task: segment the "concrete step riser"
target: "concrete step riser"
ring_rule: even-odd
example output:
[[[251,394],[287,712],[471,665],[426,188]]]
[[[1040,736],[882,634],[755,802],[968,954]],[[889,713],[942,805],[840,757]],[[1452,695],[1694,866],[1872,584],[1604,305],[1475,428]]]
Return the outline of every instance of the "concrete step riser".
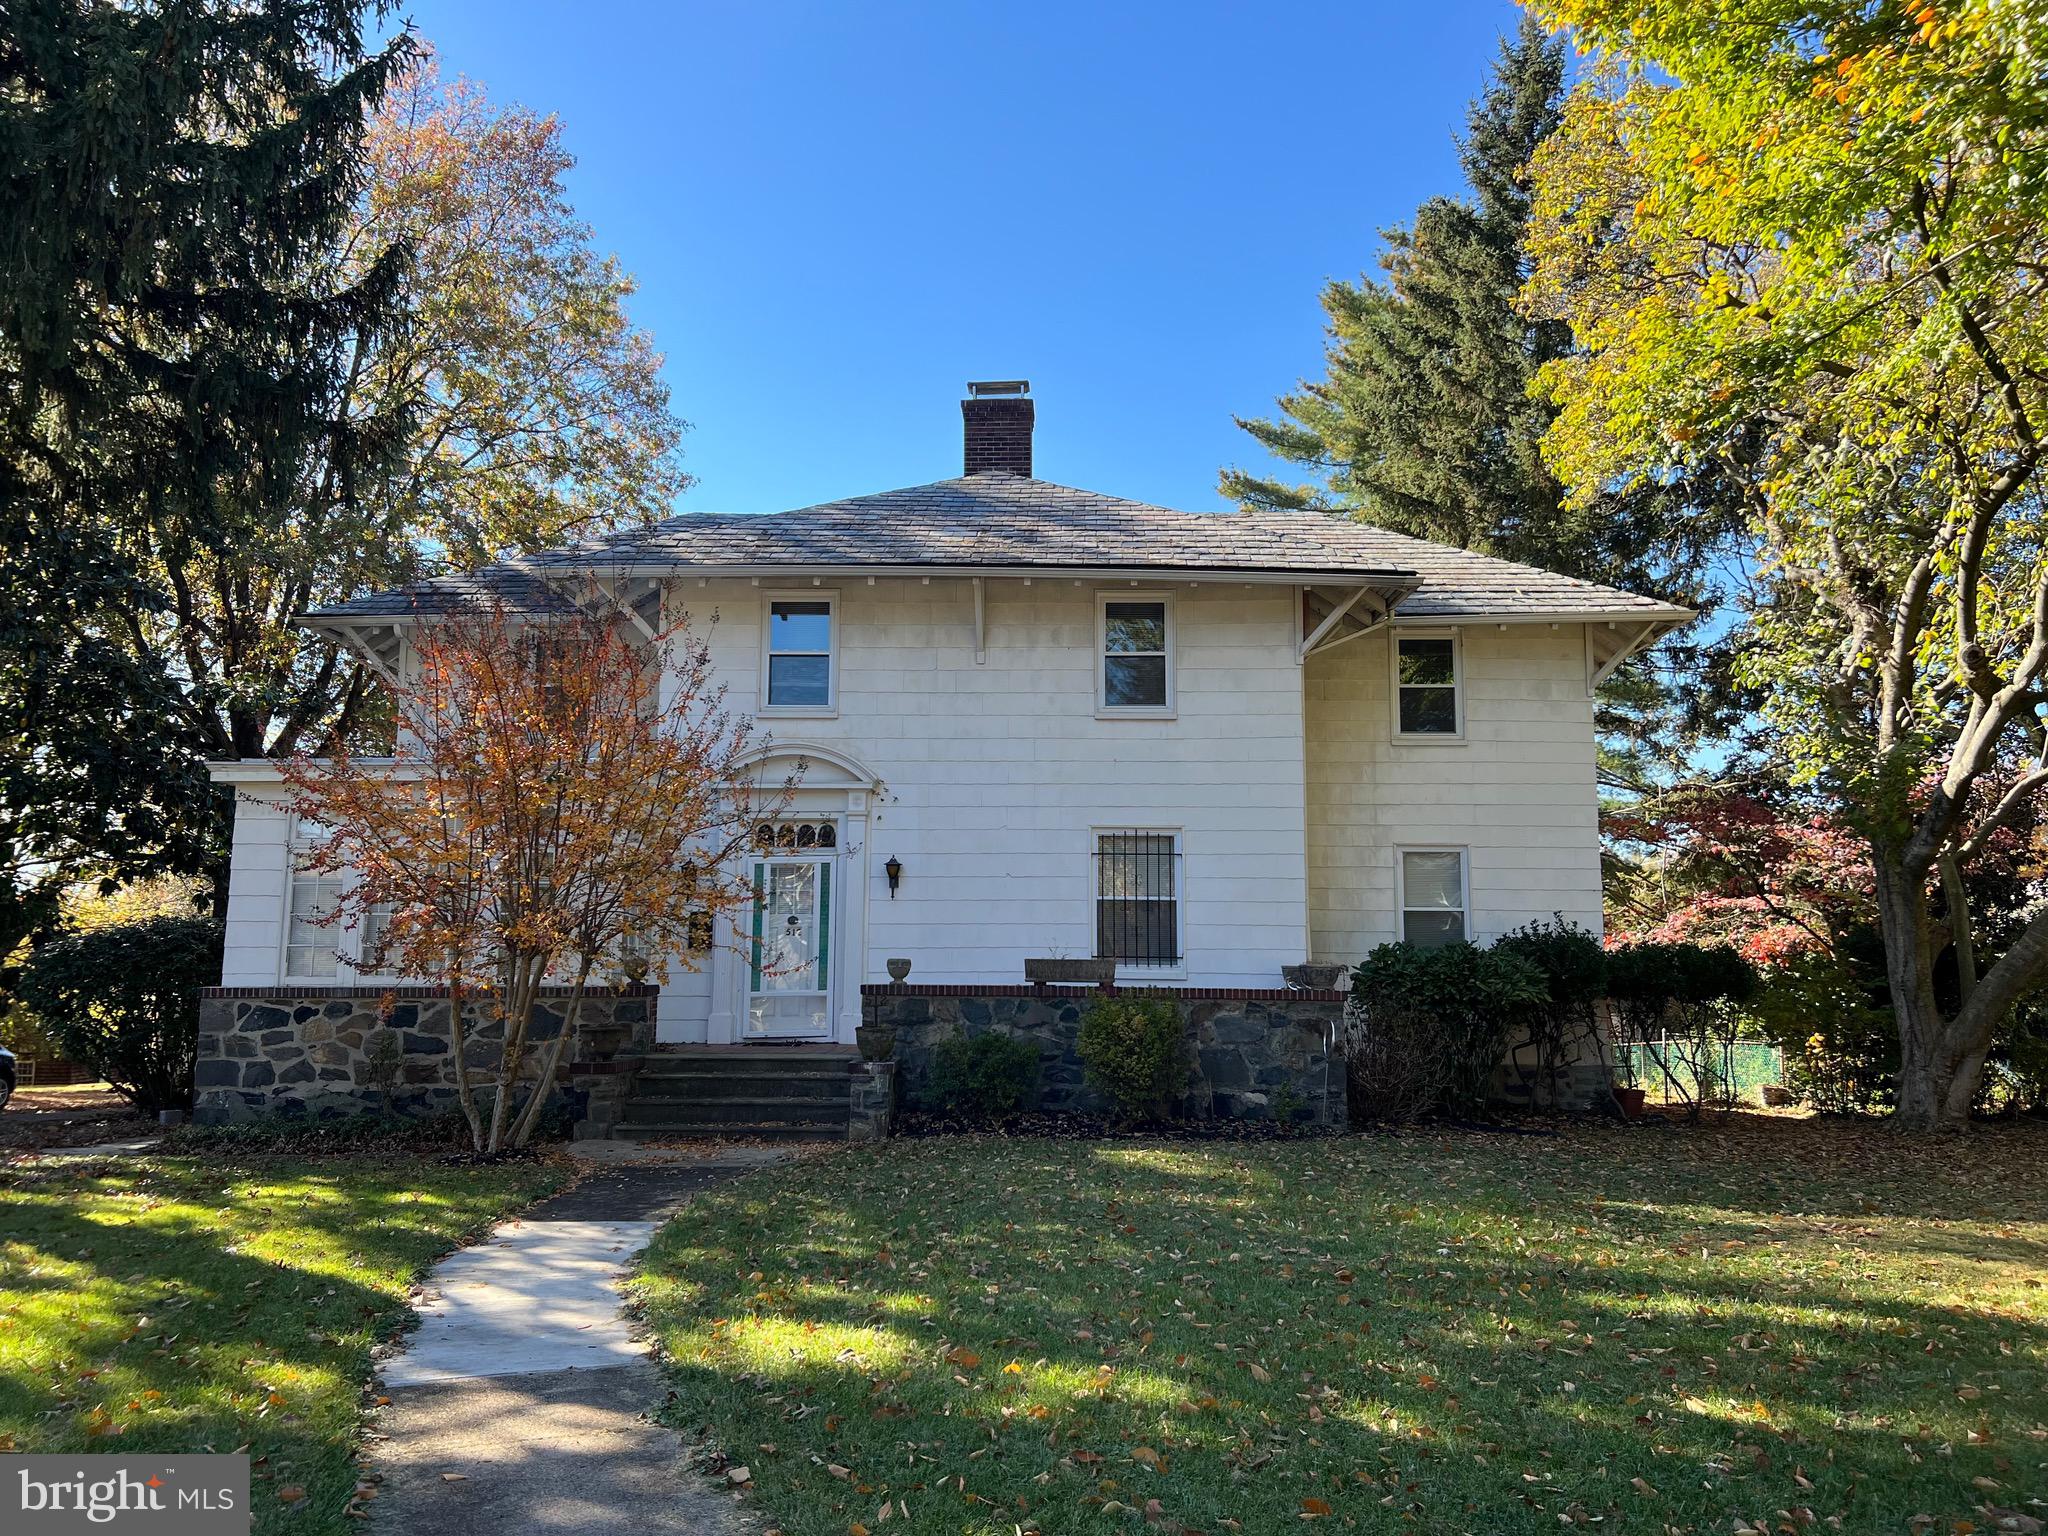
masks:
[[[642,1071],[685,1071],[695,1073],[750,1073],[792,1071],[849,1071],[859,1058],[845,1053],[801,1053],[763,1050],[756,1052],[685,1054],[653,1053],[642,1060]]]
[[[696,1078],[676,1077],[651,1078],[644,1075],[635,1080],[633,1099],[686,1100],[737,1098],[781,1099],[794,1098],[825,1098],[843,1100],[848,1097],[848,1086],[844,1079],[823,1078],[778,1078],[761,1076]]]

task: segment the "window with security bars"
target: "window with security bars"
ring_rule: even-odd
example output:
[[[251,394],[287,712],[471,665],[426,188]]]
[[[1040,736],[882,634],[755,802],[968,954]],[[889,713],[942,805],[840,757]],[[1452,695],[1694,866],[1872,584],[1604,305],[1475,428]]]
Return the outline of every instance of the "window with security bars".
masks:
[[[1180,962],[1180,886],[1178,837],[1172,832],[1134,830],[1098,833],[1096,855],[1096,957],[1131,966],[1173,966]]]

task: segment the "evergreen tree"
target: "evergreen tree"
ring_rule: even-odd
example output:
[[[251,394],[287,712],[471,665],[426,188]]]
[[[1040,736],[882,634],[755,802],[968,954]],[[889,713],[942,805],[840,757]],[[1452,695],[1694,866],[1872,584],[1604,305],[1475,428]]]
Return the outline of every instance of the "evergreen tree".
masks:
[[[236,550],[254,510],[282,501],[319,436],[339,494],[378,466],[388,446],[372,433],[355,438],[329,411],[344,337],[375,329],[394,308],[404,252],[382,252],[341,287],[311,283],[358,200],[365,118],[412,49],[407,35],[370,50],[355,0],[13,0],[0,15],[0,720],[0,955],[51,917],[59,889],[86,876],[115,881],[162,868],[199,869],[218,859],[225,825],[191,726],[180,722],[180,663],[130,643],[135,625],[173,605],[164,553]]]
[[[1572,504],[1540,455],[1555,409],[1528,389],[1538,369],[1571,348],[1571,330],[1555,320],[1525,317],[1518,298],[1529,269],[1524,247],[1531,206],[1528,161],[1559,122],[1565,87],[1565,45],[1529,17],[1504,41],[1488,84],[1471,109],[1459,149],[1468,195],[1431,198],[1408,226],[1385,231],[1384,281],[1331,282],[1321,298],[1327,318],[1326,375],[1279,400],[1280,417],[1239,422],[1272,455],[1311,471],[1315,479],[1299,485],[1230,468],[1221,475],[1221,490],[1248,507],[1322,510],[1419,536],[1704,608],[1711,605],[1710,562],[1737,525],[1732,495],[1708,477],[1643,486],[1585,505]],[[1635,785],[1653,776],[1650,759],[1672,760],[1703,730],[1727,724],[1731,711],[1720,689],[1689,689],[1676,707],[1669,677],[1697,675],[1702,660],[1694,648],[1667,642],[1655,660],[1637,662],[1613,679],[1602,702],[1609,780]]]

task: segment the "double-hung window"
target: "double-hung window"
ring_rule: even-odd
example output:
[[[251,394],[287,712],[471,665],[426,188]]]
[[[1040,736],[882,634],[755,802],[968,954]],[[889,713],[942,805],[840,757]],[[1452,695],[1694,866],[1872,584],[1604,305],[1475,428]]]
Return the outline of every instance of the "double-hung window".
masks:
[[[1394,642],[1395,729],[1398,737],[1409,739],[1455,741],[1463,736],[1463,716],[1458,639],[1453,635],[1397,636]]]
[[[1106,716],[1167,717],[1174,711],[1173,640],[1172,600],[1166,594],[1102,594],[1098,600],[1098,650],[1097,711]]]
[[[1468,939],[1470,930],[1465,850],[1455,848],[1436,849],[1405,849],[1398,852],[1402,940],[1420,947],[1431,948]]]
[[[830,596],[769,599],[767,610],[764,665],[765,675],[763,709],[769,712],[828,713],[836,708],[835,669],[835,602]]]
[[[392,973],[391,958],[385,952],[390,921],[396,909],[396,902],[379,902],[370,905],[363,913],[358,933],[359,953],[357,968],[360,972],[379,975]]]
[[[1174,967],[1181,961],[1179,836],[1171,831],[1133,830],[1096,833],[1096,959],[1112,959],[1126,967]]]
[[[295,826],[291,844],[284,972],[287,978],[336,978],[340,968],[339,947],[342,935],[336,915],[342,898],[343,880],[339,871],[309,869],[305,865],[325,840],[326,829],[302,822]]]

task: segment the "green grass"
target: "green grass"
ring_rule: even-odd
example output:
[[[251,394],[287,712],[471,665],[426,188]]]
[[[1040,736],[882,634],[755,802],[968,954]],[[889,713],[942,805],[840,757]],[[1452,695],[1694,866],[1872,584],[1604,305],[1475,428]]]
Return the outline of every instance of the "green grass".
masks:
[[[335,1533],[360,1529],[344,1512],[356,1489],[355,1452],[373,1346],[405,1324],[407,1287],[439,1256],[559,1180],[546,1167],[460,1168],[387,1156],[370,1161],[176,1159],[74,1167],[52,1164],[0,1173],[0,1451],[233,1451],[248,1448],[256,1532]]]
[[[2000,1530],[2001,1510],[2048,1517],[2048,1127],[2008,1127],[1929,1147],[1865,1129],[1761,1119],[1695,1130],[1586,1129],[1562,1136],[1424,1135],[1248,1145],[955,1140],[890,1143],[777,1169],[699,1198],[658,1237],[636,1289],[667,1353],[677,1426],[706,1428],[751,1474],[760,1513],[791,1536],[1105,1531],[1273,1533],[1307,1523],[1397,1532],[1908,1532],[1924,1513],[1937,1533]]]

